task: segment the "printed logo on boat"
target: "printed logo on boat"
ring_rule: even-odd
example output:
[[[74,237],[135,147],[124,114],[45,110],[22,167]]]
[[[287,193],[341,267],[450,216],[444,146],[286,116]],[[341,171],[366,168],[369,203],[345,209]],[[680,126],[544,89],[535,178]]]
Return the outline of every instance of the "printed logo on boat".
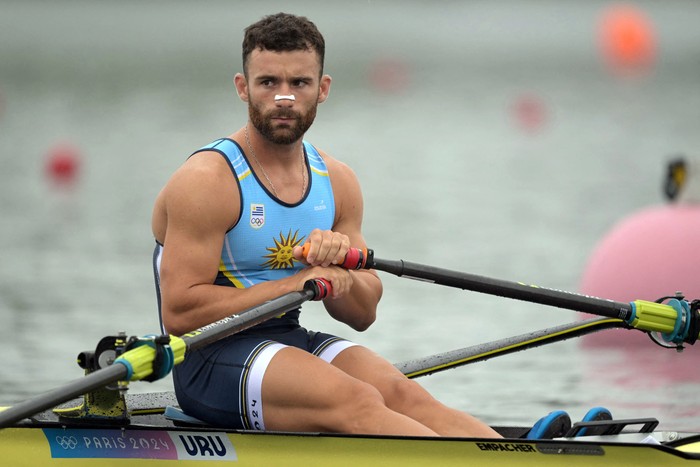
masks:
[[[250,226],[255,229],[259,229],[264,226],[265,222],[265,213],[264,204],[258,204],[252,203],[250,206]]]
[[[482,451],[503,451],[512,452],[535,453],[537,452],[534,446],[527,444],[513,443],[491,442],[477,442],[476,444],[478,448]]]
[[[178,459],[183,460],[231,460],[235,461],[237,458],[234,448],[228,436],[224,433],[192,432],[169,432],[176,445],[178,453]]]
[[[44,428],[43,432],[46,437],[50,447],[52,458],[121,458],[210,461],[237,461],[236,451],[226,433],[218,432],[198,432],[150,430],[137,431],[131,430]]]

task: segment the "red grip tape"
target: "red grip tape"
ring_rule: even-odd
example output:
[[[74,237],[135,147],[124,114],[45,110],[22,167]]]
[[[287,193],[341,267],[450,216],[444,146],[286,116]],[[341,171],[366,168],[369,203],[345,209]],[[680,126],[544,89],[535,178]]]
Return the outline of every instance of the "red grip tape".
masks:
[[[342,267],[348,269],[358,269],[358,265],[360,264],[361,260],[361,253],[359,249],[355,248],[350,248],[346,254],[345,258],[341,266]]]
[[[348,252],[347,252],[343,262],[340,266],[346,269],[361,269],[365,267],[368,255],[367,253],[367,249],[349,248]],[[304,257],[307,257],[310,249],[310,243],[305,243],[302,248],[302,253]]]
[[[313,280],[315,285],[315,290],[316,294],[313,300],[318,301],[325,299],[331,293],[332,289],[331,283],[327,280],[322,278],[317,278]]]

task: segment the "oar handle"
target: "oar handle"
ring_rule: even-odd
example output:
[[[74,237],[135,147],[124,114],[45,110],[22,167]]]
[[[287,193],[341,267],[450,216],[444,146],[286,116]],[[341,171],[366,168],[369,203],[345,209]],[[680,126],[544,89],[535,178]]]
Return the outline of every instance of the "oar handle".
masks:
[[[310,292],[311,295],[310,300],[315,301],[320,301],[324,299],[331,294],[332,290],[332,285],[327,279],[323,278],[315,278],[317,279],[308,280],[304,285],[304,289]]]
[[[346,269],[371,269],[373,262],[373,250],[366,248],[361,249],[355,248],[350,248],[346,254],[344,261],[339,266]],[[310,243],[305,243],[302,248],[302,252],[305,259],[308,255],[310,250]]]

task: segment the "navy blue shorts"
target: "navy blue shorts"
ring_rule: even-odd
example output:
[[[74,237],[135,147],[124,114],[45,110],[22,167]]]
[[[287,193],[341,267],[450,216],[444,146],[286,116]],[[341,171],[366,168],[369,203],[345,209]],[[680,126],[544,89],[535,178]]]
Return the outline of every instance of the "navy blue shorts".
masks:
[[[330,363],[341,351],[356,344],[332,335],[318,332],[312,332],[298,326],[292,329],[258,332],[253,328],[247,332],[239,333],[211,344],[202,349],[188,352],[184,361],[174,368],[173,375],[175,392],[181,408],[185,413],[215,426],[239,429],[265,429],[262,413],[263,402],[261,395],[262,378],[267,367],[274,354],[286,346],[293,346],[307,351]]]

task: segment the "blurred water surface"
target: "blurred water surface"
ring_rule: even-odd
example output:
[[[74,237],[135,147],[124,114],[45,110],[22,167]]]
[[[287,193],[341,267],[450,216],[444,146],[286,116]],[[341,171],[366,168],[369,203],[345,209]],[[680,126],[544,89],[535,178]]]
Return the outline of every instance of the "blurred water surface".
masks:
[[[661,203],[661,182],[666,161],[675,153],[698,154],[700,111],[700,3],[690,1],[638,2],[655,25],[658,57],[651,73],[625,81],[608,72],[600,57],[595,31],[607,1],[400,2],[377,1],[305,2],[175,2],[1,1],[0,8],[0,320],[3,328],[0,403],[9,404],[81,376],[74,359],[79,351],[92,348],[102,336],[122,330],[134,335],[158,331],[151,263],[150,213],[154,198],[169,176],[193,150],[240,127],[247,114],[230,81],[239,68],[242,29],[265,14],[282,11],[308,15],[327,37],[326,71],[334,77],[331,95],[307,138],[356,169],[365,193],[365,234],[378,257],[411,261],[572,291],[595,244],[616,221],[645,206]],[[422,382],[440,399],[494,423],[530,423],[551,409],[564,408],[579,418],[589,405],[608,405],[619,419],[655,415],[665,427],[700,430],[697,365],[697,353],[676,354],[650,345],[641,349],[591,349],[572,340],[423,378]],[[317,304],[306,305],[303,320],[308,328],[329,330],[369,346],[396,362],[576,320],[576,313],[382,275],[385,293],[377,323],[362,335],[332,321]],[[71,189],[58,189],[45,179],[45,162],[52,148],[67,141],[78,149],[81,163],[78,183]],[[169,389],[169,381],[133,384],[134,391]]]

